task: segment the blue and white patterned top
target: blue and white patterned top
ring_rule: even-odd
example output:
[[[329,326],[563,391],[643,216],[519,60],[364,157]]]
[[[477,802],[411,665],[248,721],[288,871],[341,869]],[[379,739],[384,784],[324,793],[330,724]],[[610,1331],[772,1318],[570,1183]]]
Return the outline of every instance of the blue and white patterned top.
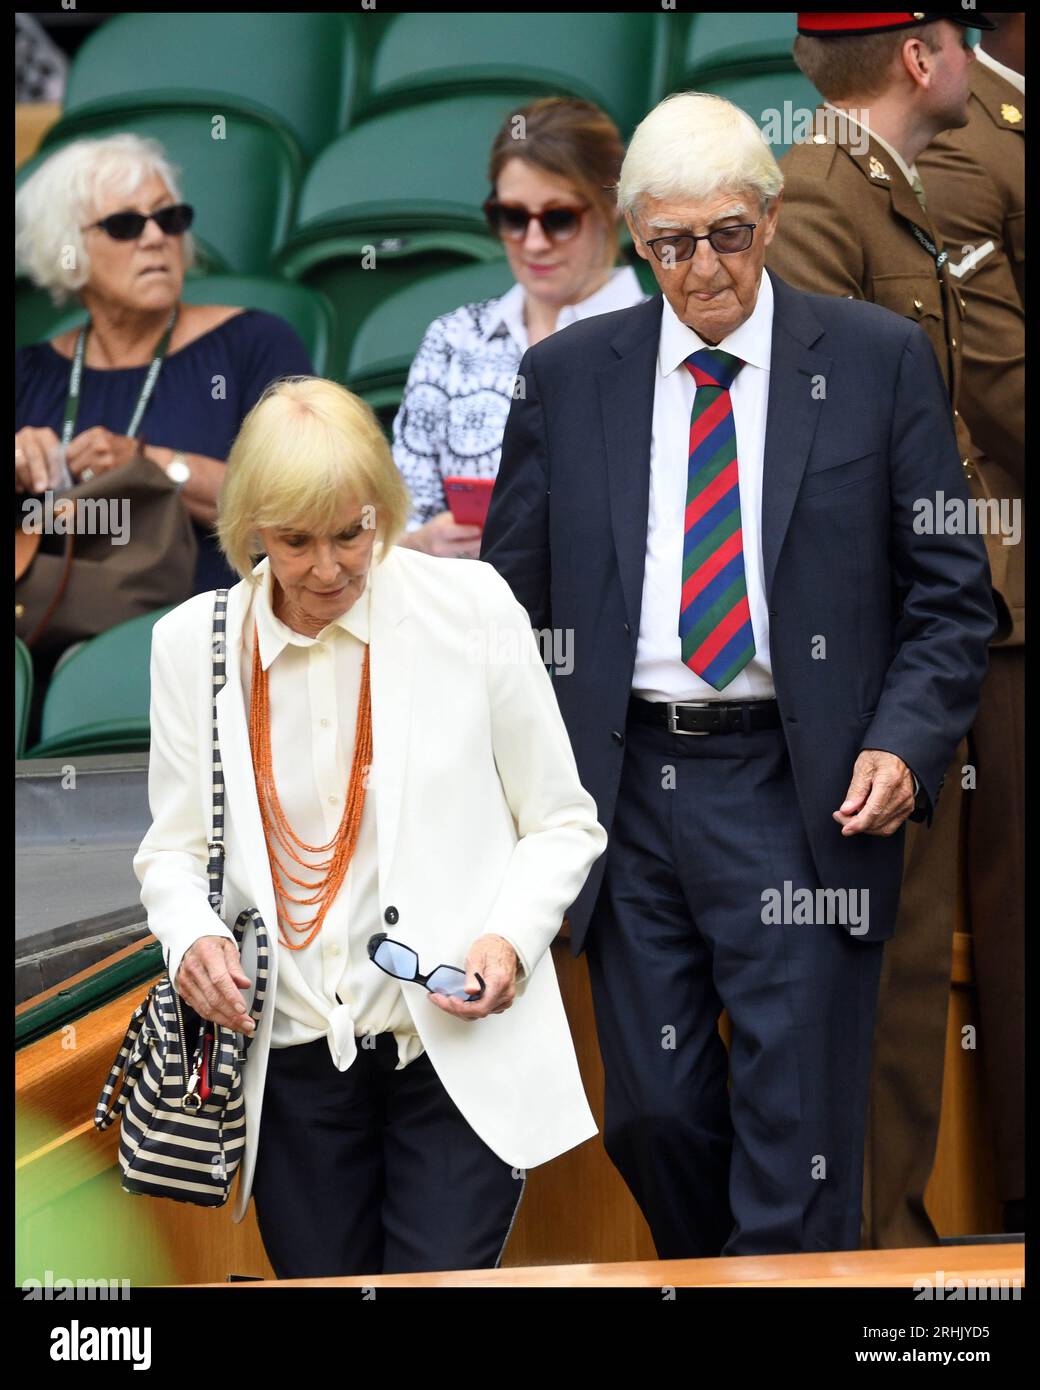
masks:
[[[412,531],[448,508],[443,479],[452,476],[496,478],[516,373],[528,343],[524,318],[525,290],[516,283],[505,295],[463,306],[431,322],[411,367],[402,402],[393,424],[393,456],[411,493],[413,508],[407,530]],[[633,305],[647,298],[631,266],[618,268],[599,291],[577,304],[561,308],[556,330],[579,320]]]

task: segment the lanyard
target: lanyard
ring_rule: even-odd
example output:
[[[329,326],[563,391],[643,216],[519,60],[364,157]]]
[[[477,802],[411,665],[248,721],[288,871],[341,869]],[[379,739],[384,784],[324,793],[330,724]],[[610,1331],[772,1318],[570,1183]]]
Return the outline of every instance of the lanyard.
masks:
[[[175,305],[163,335],[157,346],[126,433],[128,437],[134,438],[149,401],[171,338],[179,307]],[[90,326],[89,322],[78,336],[73,360],[65,409],[61,445],[66,446],[72,439],[78,412],[86,339]]]
[[[927,250],[934,260],[937,276],[941,277],[940,273],[943,266],[948,259],[949,254],[947,250],[937,251],[937,247],[921,228],[912,222],[908,223],[914,235],[921,245]]]

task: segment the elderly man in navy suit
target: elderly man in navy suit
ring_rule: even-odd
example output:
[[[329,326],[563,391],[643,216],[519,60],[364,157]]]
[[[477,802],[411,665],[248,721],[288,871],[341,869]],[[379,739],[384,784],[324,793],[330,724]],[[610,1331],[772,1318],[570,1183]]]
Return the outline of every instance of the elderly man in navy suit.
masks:
[[[568,915],[574,952],[587,955],[606,1081],[604,1145],[644,1212],[661,1258],[850,1249],[859,1245],[863,1144],[873,1022],[882,950],[897,913],[905,819],[930,819],[951,754],[973,720],[995,622],[984,545],[976,534],[947,534],[941,522],[949,498],[967,500],[948,399],[930,343],[919,326],[873,304],[798,292],[762,266],[780,214],[783,175],[752,119],[721,97],[685,92],[664,100],[635,131],[617,192],[638,252],[650,264],[661,292],[643,304],[578,323],[535,346],[522,359],[481,554],[505,576],[537,629],[564,630],[572,659],[553,678],[580,772],[611,840]],[[723,1008],[732,1022],[729,1056],[716,1027]]]

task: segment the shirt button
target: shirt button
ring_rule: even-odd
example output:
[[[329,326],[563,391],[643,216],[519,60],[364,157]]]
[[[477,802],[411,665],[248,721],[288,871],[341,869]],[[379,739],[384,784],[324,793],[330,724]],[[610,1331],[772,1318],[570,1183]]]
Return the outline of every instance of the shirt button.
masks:
[[[330,946],[330,954],[334,956],[340,955],[341,951],[338,945],[334,944]]]
[[[327,727],[329,723],[328,719],[322,718],[320,721],[320,727]]]
[[[338,797],[334,795],[330,795],[328,799],[329,803],[335,805],[338,801]]]

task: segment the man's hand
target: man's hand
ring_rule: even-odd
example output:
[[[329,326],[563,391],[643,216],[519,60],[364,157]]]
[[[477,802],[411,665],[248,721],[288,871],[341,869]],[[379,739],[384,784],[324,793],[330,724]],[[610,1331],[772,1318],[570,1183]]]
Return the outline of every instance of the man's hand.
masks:
[[[116,434],[99,425],[82,432],[69,443],[66,453],[66,462],[73,479],[80,482],[85,472],[88,480],[130,462],[137,452],[137,444],[133,438]]]
[[[894,834],[914,809],[915,799],[912,774],[907,766],[898,756],[881,750],[864,749],[857,758],[845,801],[832,817],[842,826],[842,836],[850,836],[859,833],[888,836]]]
[[[467,955],[465,988],[475,994],[481,989],[476,976],[477,971],[483,977],[486,987],[483,998],[471,1003],[441,994],[428,993],[428,997],[435,1006],[460,1018],[474,1020],[495,1013],[502,1013],[512,1005],[515,995],[517,956],[511,945],[497,934],[489,934],[475,940]]]
[[[240,989],[248,988],[251,982],[242,970],[238,949],[234,941],[219,935],[200,936],[185,953],[179,966],[174,984],[177,993],[203,1018],[250,1035],[256,1030],[241,995]]]

